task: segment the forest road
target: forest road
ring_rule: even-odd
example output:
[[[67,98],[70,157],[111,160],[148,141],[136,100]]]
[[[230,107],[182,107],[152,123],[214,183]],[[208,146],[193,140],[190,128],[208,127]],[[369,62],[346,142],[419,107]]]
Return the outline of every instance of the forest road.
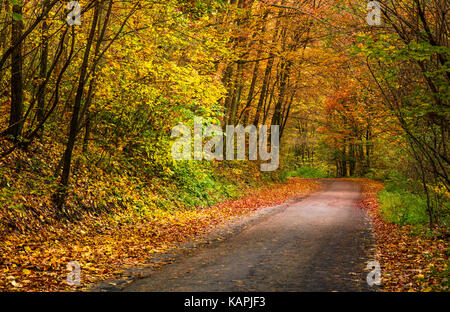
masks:
[[[366,278],[368,271],[366,267],[368,262],[374,260],[370,255],[373,243],[370,220],[366,213],[355,204],[361,198],[360,185],[351,182],[341,181],[324,181],[324,189],[303,200],[289,204],[286,209],[253,224],[224,241],[216,242],[179,258],[172,263],[164,266],[149,277],[138,280],[125,287],[123,291],[193,292],[206,291],[246,292],[251,291],[280,291],[289,292],[312,291],[376,291],[367,285]]]

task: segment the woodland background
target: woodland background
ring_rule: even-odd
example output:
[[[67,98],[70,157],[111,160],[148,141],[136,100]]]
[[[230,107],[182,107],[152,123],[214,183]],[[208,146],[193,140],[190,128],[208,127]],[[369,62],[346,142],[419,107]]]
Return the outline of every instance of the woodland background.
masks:
[[[27,286],[17,276],[30,275],[29,284],[41,288],[48,277],[19,257],[38,257],[42,240],[57,247],[59,242],[93,232],[112,231],[128,222],[128,231],[137,220],[160,220],[178,215],[183,222],[200,207],[208,207],[292,177],[312,178],[363,177],[384,182],[384,187],[378,194],[379,212],[384,221],[417,230],[428,238],[448,240],[449,214],[449,80],[448,2],[444,0],[382,1],[384,25],[370,27],[366,21],[366,1],[348,0],[215,0],[173,0],[161,1],[81,0],[82,22],[80,26],[69,26],[66,21],[68,2],[55,0],[0,0],[0,229],[2,244],[3,287]],[[274,173],[260,173],[258,163],[246,161],[174,162],[171,156],[171,129],[179,123],[193,125],[193,116],[202,117],[206,125],[281,125],[281,169]],[[448,289],[448,246],[436,255],[440,259],[441,289]],[[48,266],[56,272],[63,269],[64,257],[54,260],[49,254]],[[298,188],[311,191],[316,186],[309,184]]]

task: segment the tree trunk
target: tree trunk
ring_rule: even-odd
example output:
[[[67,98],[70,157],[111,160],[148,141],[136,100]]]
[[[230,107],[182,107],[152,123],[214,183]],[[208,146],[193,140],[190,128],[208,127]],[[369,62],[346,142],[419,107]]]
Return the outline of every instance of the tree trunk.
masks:
[[[251,105],[253,101],[255,89],[259,71],[259,61],[257,61],[254,66],[253,75],[247,99],[246,105],[242,113],[244,114],[244,122],[243,120],[244,125],[247,125],[248,123],[250,112]],[[259,58],[260,54],[261,53],[258,53],[257,58]]]
[[[24,121],[23,118],[24,105],[23,94],[23,78],[22,67],[23,63],[22,48],[22,42],[20,39],[23,31],[22,12],[22,6],[18,5],[14,5],[12,10],[14,14],[12,20],[11,44],[15,47],[12,51],[11,56],[11,104],[9,126],[7,133],[11,135],[16,142],[21,135]]]
[[[287,86],[287,82],[290,74],[290,69],[291,63],[289,62],[283,62],[282,67],[281,65],[280,82],[279,95],[278,100],[275,107],[273,116],[272,117],[271,125],[277,125],[281,126],[282,117],[281,113],[285,98]]]
[[[42,25],[41,32],[41,36],[42,40],[41,45],[40,66],[39,77],[39,85],[37,97],[37,111],[36,115],[38,123],[42,122],[44,118],[45,95],[45,91],[46,87],[45,80],[47,76],[48,58],[48,51],[49,53],[48,44],[48,31],[49,27],[47,22],[48,21],[44,20]],[[44,0],[43,6],[46,7],[49,5],[49,0]]]
[[[240,101],[243,87],[243,76],[244,64],[242,63],[238,63],[237,66],[237,71],[235,80],[234,85],[234,92],[232,97],[231,104],[228,114],[228,118],[227,123],[229,125],[235,125],[236,115],[240,105]]]
[[[78,81],[78,87],[73,107],[73,111],[71,120],[68,140],[63,157],[63,166],[59,188],[56,195],[56,203],[60,211],[65,200],[70,175],[72,155],[79,129],[79,122],[80,118],[79,116],[85,85],[90,53],[94,38],[99,14],[99,2],[97,2],[95,8],[90,32],[85,51]]]

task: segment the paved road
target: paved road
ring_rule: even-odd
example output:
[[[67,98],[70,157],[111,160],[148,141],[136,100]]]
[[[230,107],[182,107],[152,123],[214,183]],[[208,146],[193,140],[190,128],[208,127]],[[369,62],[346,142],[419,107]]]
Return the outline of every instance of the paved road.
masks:
[[[364,211],[356,207],[355,203],[360,197],[359,186],[350,182],[334,181],[326,183],[325,189],[300,202],[293,203],[283,210],[249,226],[239,233],[224,241],[215,243],[179,258],[174,262],[163,267],[151,276],[131,283],[123,291],[193,291],[356,291],[371,291],[365,281],[366,274],[365,265],[371,260],[369,255],[372,244],[372,238],[369,220]]]

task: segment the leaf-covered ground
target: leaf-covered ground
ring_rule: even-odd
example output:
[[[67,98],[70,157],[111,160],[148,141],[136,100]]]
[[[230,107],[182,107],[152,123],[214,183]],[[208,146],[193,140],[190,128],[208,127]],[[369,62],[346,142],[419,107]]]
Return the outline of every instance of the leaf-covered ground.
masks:
[[[209,208],[168,212],[156,209],[151,215],[139,216],[125,212],[107,217],[103,216],[91,218],[89,223],[69,223],[49,227],[38,235],[34,234],[10,234],[0,242],[0,291],[68,291],[77,289],[66,284],[67,264],[72,261],[77,261],[81,264],[82,284],[78,289],[84,288],[90,284],[120,274],[124,268],[145,264],[152,254],[166,251],[182,243],[209,232],[216,227],[241,216],[250,214],[261,208],[280,204],[290,198],[307,195],[320,187],[318,182],[303,179],[291,178],[286,183],[263,187],[240,199],[224,202]]]
[[[377,253],[382,269],[382,282],[384,291],[409,292],[449,291],[450,274],[449,265],[449,246],[448,241],[439,233],[428,232],[423,229],[420,231],[410,226],[399,226],[395,224],[387,223],[381,216],[379,212],[379,203],[377,199],[377,193],[383,189],[383,183],[371,180],[363,179],[357,181],[362,182],[364,198],[360,204],[368,210],[372,217],[377,244]]]

